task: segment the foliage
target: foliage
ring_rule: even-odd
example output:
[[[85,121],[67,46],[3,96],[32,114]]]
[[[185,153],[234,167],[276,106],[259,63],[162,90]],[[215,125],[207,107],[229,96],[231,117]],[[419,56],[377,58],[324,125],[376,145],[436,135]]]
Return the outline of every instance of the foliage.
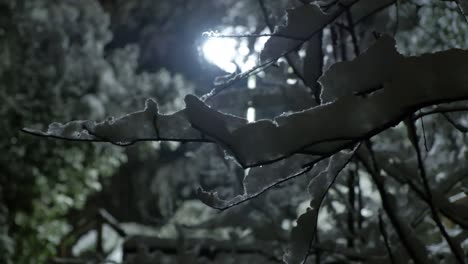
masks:
[[[3,1],[2,8],[6,14],[2,18],[4,33],[1,40],[2,62],[1,72],[2,100],[8,103],[2,105],[2,124],[5,140],[1,141],[2,146],[9,154],[1,158],[2,176],[2,201],[8,206],[5,217],[5,228],[9,228],[7,233],[14,243],[14,263],[44,262],[54,251],[61,237],[67,230],[67,224],[61,219],[69,209],[82,207],[88,195],[92,192],[100,190],[99,178],[110,174],[121,161],[122,157],[119,153],[99,146],[72,145],[64,142],[40,142],[32,140],[17,133],[23,123],[40,124],[52,116],[58,119],[65,119],[80,116],[75,113],[86,106],[78,102],[82,92],[92,89],[96,71],[103,64],[94,58],[102,57],[103,47],[110,35],[106,28],[106,17],[99,13],[99,8],[91,2],[75,5],[68,3],[49,5],[44,1],[25,2]],[[72,106],[62,111],[54,110],[64,104]],[[1,254],[4,262],[9,263],[8,254]],[[87,32],[86,38],[81,32]],[[73,39],[80,40],[72,43]]]
[[[190,85],[181,78],[162,70],[155,74],[136,74],[139,48],[129,46],[106,55],[104,47],[111,39],[108,16],[96,1],[13,1],[0,1],[2,12],[0,46],[1,59],[0,70],[0,95],[4,103],[0,108],[3,137],[0,146],[9,155],[2,155],[0,162],[0,205],[0,263],[46,263],[51,256],[56,255],[56,249],[64,235],[72,228],[66,220],[67,213],[72,209],[83,208],[88,196],[102,189],[103,179],[112,175],[127,158],[121,149],[100,145],[87,145],[53,141],[37,141],[18,132],[25,122],[38,128],[51,117],[58,120],[87,117],[102,118],[111,112],[119,113],[141,104],[141,100],[128,100],[140,94],[150,95],[155,94],[166,100],[162,107],[165,111],[171,111],[180,104],[177,100],[179,94],[190,89]],[[171,89],[182,82],[185,89]],[[155,83],[161,89],[153,90]]]

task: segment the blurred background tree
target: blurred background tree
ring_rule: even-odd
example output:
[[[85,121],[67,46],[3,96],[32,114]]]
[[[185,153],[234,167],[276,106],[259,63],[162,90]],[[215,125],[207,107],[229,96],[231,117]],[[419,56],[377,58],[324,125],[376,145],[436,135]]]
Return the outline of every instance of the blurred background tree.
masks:
[[[104,208],[119,221],[127,234],[150,234],[160,238],[179,239],[197,238],[247,242],[251,245],[267,242],[274,246],[270,253],[255,249],[249,254],[224,253],[209,260],[201,256],[200,263],[241,263],[278,262],[298,215],[305,211],[309,197],[304,190],[309,178],[299,178],[287,182],[250,202],[219,214],[197,201],[195,185],[217,190],[220,196],[226,198],[242,192],[245,171],[224,157],[223,151],[214,145],[193,143],[141,143],[125,148],[102,144],[86,144],[34,138],[18,132],[24,126],[41,128],[52,120],[62,122],[74,119],[102,119],[142,109],[145,98],[155,97],[162,113],[170,113],[183,108],[183,96],[189,93],[201,95],[210,91],[214,83],[221,83],[236,73],[248,71],[258,63],[258,57],[267,37],[203,38],[202,32],[213,31],[228,35],[266,34],[272,26],[284,23],[285,10],[316,1],[188,1],[184,0],[142,1],[98,0],[72,1],[28,1],[0,0],[0,94],[4,103],[0,107],[4,135],[0,144],[9,153],[0,157],[0,227],[0,263],[46,263],[56,256],[86,258],[92,254],[99,235],[88,226],[76,233],[85,219],[94,217],[99,208]],[[411,1],[390,1],[386,7],[363,20],[354,29],[362,52],[373,42],[373,32],[395,34],[399,51],[408,56],[456,47],[467,48],[467,25],[456,2],[415,0]],[[316,261],[349,260],[349,255],[325,249],[333,242],[350,249],[365,249],[374,254],[382,254],[379,227],[380,199],[369,177],[357,162],[346,170],[331,190],[320,213],[318,235],[327,255],[316,254]],[[253,120],[273,117],[285,112],[302,110],[317,105],[310,85],[298,71],[309,52],[304,46],[269,68],[261,68],[257,74],[238,81],[235,86],[218,97],[212,107]],[[459,192],[461,186],[467,186],[463,177],[455,179],[450,175],[466,175],[464,167],[452,165],[467,163],[466,138],[441,116],[424,117],[430,151],[426,162],[434,185],[445,184],[448,198]],[[435,226],[427,217],[424,205],[407,186],[391,179],[386,185],[394,196],[408,198],[398,200],[402,215],[415,219],[412,223],[423,241],[430,241],[429,249],[434,255],[446,256],[451,253],[439,234],[434,235]],[[343,17],[324,29],[321,47],[324,69],[336,62],[350,60],[356,56],[347,18]],[[396,163],[413,167],[415,162],[414,152],[402,126],[383,132],[374,139],[376,151],[394,157]],[[105,257],[119,261],[122,241],[105,228]],[[450,115],[459,124],[467,124],[466,114]],[[390,241],[400,248],[396,234],[388,227]],[[453,234],[462,234],[458,225],[450,223]],[[318,1],[325,9],[337,1]],[[165,256],[154,255],[162,263]]]

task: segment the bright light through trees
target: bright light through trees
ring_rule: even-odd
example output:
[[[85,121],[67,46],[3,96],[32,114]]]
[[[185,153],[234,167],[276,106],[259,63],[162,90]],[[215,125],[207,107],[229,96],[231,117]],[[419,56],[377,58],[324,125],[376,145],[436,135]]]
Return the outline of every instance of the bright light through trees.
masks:
[[[223,36],[239,34],[245,34],[246,29],[242,28],[241,29],[235,28],[226,28],[219,33],[217,32],[205,32],[206,39],[201,48],[202,54],[207,61],[217,66],[228,73],[234,73],[237,69],[242,72],[252,69],[257,63],[258,53],[262,50],[265,43],[269,37],[261,37],[256,40],[253,51],[250,50],[248,46],[248,38],[230,37],[220,37]]]
[[[236,47],[237,45],[237,40],[230,38],[208,38],[205,42],[202,47],[202,51],[204,56],[206,60],[216,65],[226,72],[231,73],[235,72],[237,68],[233,61],[237,56],[241,56],[237,51]]]

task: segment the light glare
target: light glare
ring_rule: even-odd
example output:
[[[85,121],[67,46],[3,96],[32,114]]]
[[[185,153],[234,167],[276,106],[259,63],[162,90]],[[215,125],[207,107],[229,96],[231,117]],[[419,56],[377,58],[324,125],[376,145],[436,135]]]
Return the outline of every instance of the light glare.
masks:
[[[228,73],[234,73],[238,70],[245,72],[252,69],[256,66],[258,53],[260,53],[269,37],[263,37],[257,38],[254,46],[254,50],[250,50],[248,40],[244,38],[227,37],[228,35],[243,34],[247,34],[247,28],[241,27],[229,27],[224,29],[220,32],[216,31],[203,32],[203,36],[207,38],[200,48],[200,50],[207,61],[217,66]],[[264,29],[261,33],[267,33],[268,29]]]
[[[226,72],[231,73],[235,72],[237,67],[233,62],[235,58],[236,54],[236,44],[237,44],[235,39],[225,38],[208,38],[202,48],[203,54],[206,59],[210,62],[216,65]]]
[[[251,107],[250,106],[247,110],[247,114],[246,116],[249,123],[254,122],[255,120],[256,115],[255,110],[255,108]]]

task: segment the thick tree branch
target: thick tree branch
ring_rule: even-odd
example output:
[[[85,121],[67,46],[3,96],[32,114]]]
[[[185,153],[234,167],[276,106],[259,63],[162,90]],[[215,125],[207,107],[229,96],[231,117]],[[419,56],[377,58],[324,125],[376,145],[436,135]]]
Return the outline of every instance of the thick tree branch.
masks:
[[[353,61],[334,64],[322,77],[321,81],[328,92],[328,100],[336,99],[330,103],[312,108],[304,111],[278,117],[273,120],[262,120],[248,124],[246,119],[222,113],[212,109],[199,99],[190,95],[185,98],[186,109],[170,115],[159,115],[157,104],[153,101],[149,100],[144,111],[136,112],[119,119],[97,123],[89,121],[75,121],[65,124],[52,124],[47,132],[25,129],[26,132],[44,136],[87,141],[107,141],[121,145],[125,145],[144,140],[169,140],[185,142],[192,141],[202,142],[215,141],[230,152],[244,168],[269,164],[288,157],[296,153],[311,153],[329,156],[351,144],[370,137],[386,129],[399,123],[402,119],[420,108],[439,103],[468,100],[467,84],[462,77],[468,69],[468,52],[456,49],[415,57],[404,58],[396,52],[392,46],[393,40],[384,37],[372,48]],[[384,88],[364,97],[352,94],[380,84]],[[386,54],[390,50],[389,66],[386,61],[375,61],[374,53]],[[383,67],[379,73],[360,79],[366,72],[373,72],[378,67]],[[391,66],[391,70],[387,73],[384,69]]]

